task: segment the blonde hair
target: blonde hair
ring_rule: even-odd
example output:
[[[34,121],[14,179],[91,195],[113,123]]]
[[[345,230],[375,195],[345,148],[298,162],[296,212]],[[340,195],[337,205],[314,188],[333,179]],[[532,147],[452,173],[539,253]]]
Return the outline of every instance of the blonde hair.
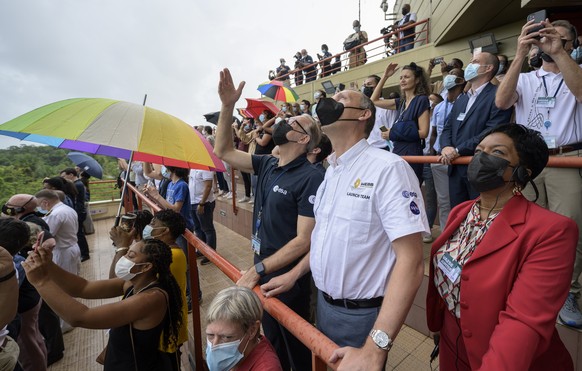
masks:
[[[207,324],[219,320],[231,321],[241,326],[244,331],[247,331],[257,320],[261,320],[263,312],[261,302],[255,293],[246,287],[232,286],[220,291],[213,300],[210,305],[206,317]]]

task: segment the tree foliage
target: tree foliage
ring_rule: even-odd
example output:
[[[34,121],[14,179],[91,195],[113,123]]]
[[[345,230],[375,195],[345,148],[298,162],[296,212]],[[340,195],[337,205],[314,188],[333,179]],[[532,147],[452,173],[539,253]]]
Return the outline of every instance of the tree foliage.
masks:
[[[40,146],[22,145],[20,146],[12,146],[6,149],[0,149],[0,205],[4,203],[8,198],[15,194],[22,193],[34,194],[42,188],[42,180],[46,177],[50,177],[59,176],[62,169],[75,166],[66,155],[70,151],[47,146]],[[92,155],[100,164],[103,168],[103,179],[115,179],[119,172],[116,158],[98,155]]]

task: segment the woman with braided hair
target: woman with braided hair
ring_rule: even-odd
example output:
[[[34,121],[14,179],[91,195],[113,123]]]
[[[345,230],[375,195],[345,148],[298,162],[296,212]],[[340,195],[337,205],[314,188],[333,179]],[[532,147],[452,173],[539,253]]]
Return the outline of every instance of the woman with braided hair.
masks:
[[[163,342],[168,343],[177,337],[179,327],[183,319],[182,312],[182,299],[179,286],[169,270],[172,259],[170,247],[161,241],[153,239],[138,242],[129,247],[127,254],[118,261],[115,270],[117,278],[95,281],[89,281],[65,271],[52,262],[52,252],[41,248],[30,254],[26,261],[22,263],[28,278],[51,308],[62,318],[73,326],[97,329],[111,329],[104,362],[104,371],[127,371],[162,370],[171,368],[158,349],[161,337]],[[79,302],[74,298],[96,299],[111,298],[122,295],[124,300],[91,308]]]

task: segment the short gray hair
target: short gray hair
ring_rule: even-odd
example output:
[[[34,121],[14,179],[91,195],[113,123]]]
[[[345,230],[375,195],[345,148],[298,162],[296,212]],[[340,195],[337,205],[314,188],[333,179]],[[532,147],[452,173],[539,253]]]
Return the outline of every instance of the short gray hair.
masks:
[[[261,303],[257,295],[251,290],[245,287],[233,286],[222,290],[218,293],[211,303],[206,316],[207,324],[220,320],[230,321],[240,325],[245,332],[258,320],[261,320],[263,311]]]

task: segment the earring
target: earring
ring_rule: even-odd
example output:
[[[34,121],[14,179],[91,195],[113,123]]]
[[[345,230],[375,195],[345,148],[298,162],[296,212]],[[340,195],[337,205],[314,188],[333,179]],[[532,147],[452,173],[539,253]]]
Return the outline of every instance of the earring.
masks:
[[[521,192],[522,188],[521,186],[516,184],[513,189],[512,191],[513,195],[519,195],[523,194]]]

